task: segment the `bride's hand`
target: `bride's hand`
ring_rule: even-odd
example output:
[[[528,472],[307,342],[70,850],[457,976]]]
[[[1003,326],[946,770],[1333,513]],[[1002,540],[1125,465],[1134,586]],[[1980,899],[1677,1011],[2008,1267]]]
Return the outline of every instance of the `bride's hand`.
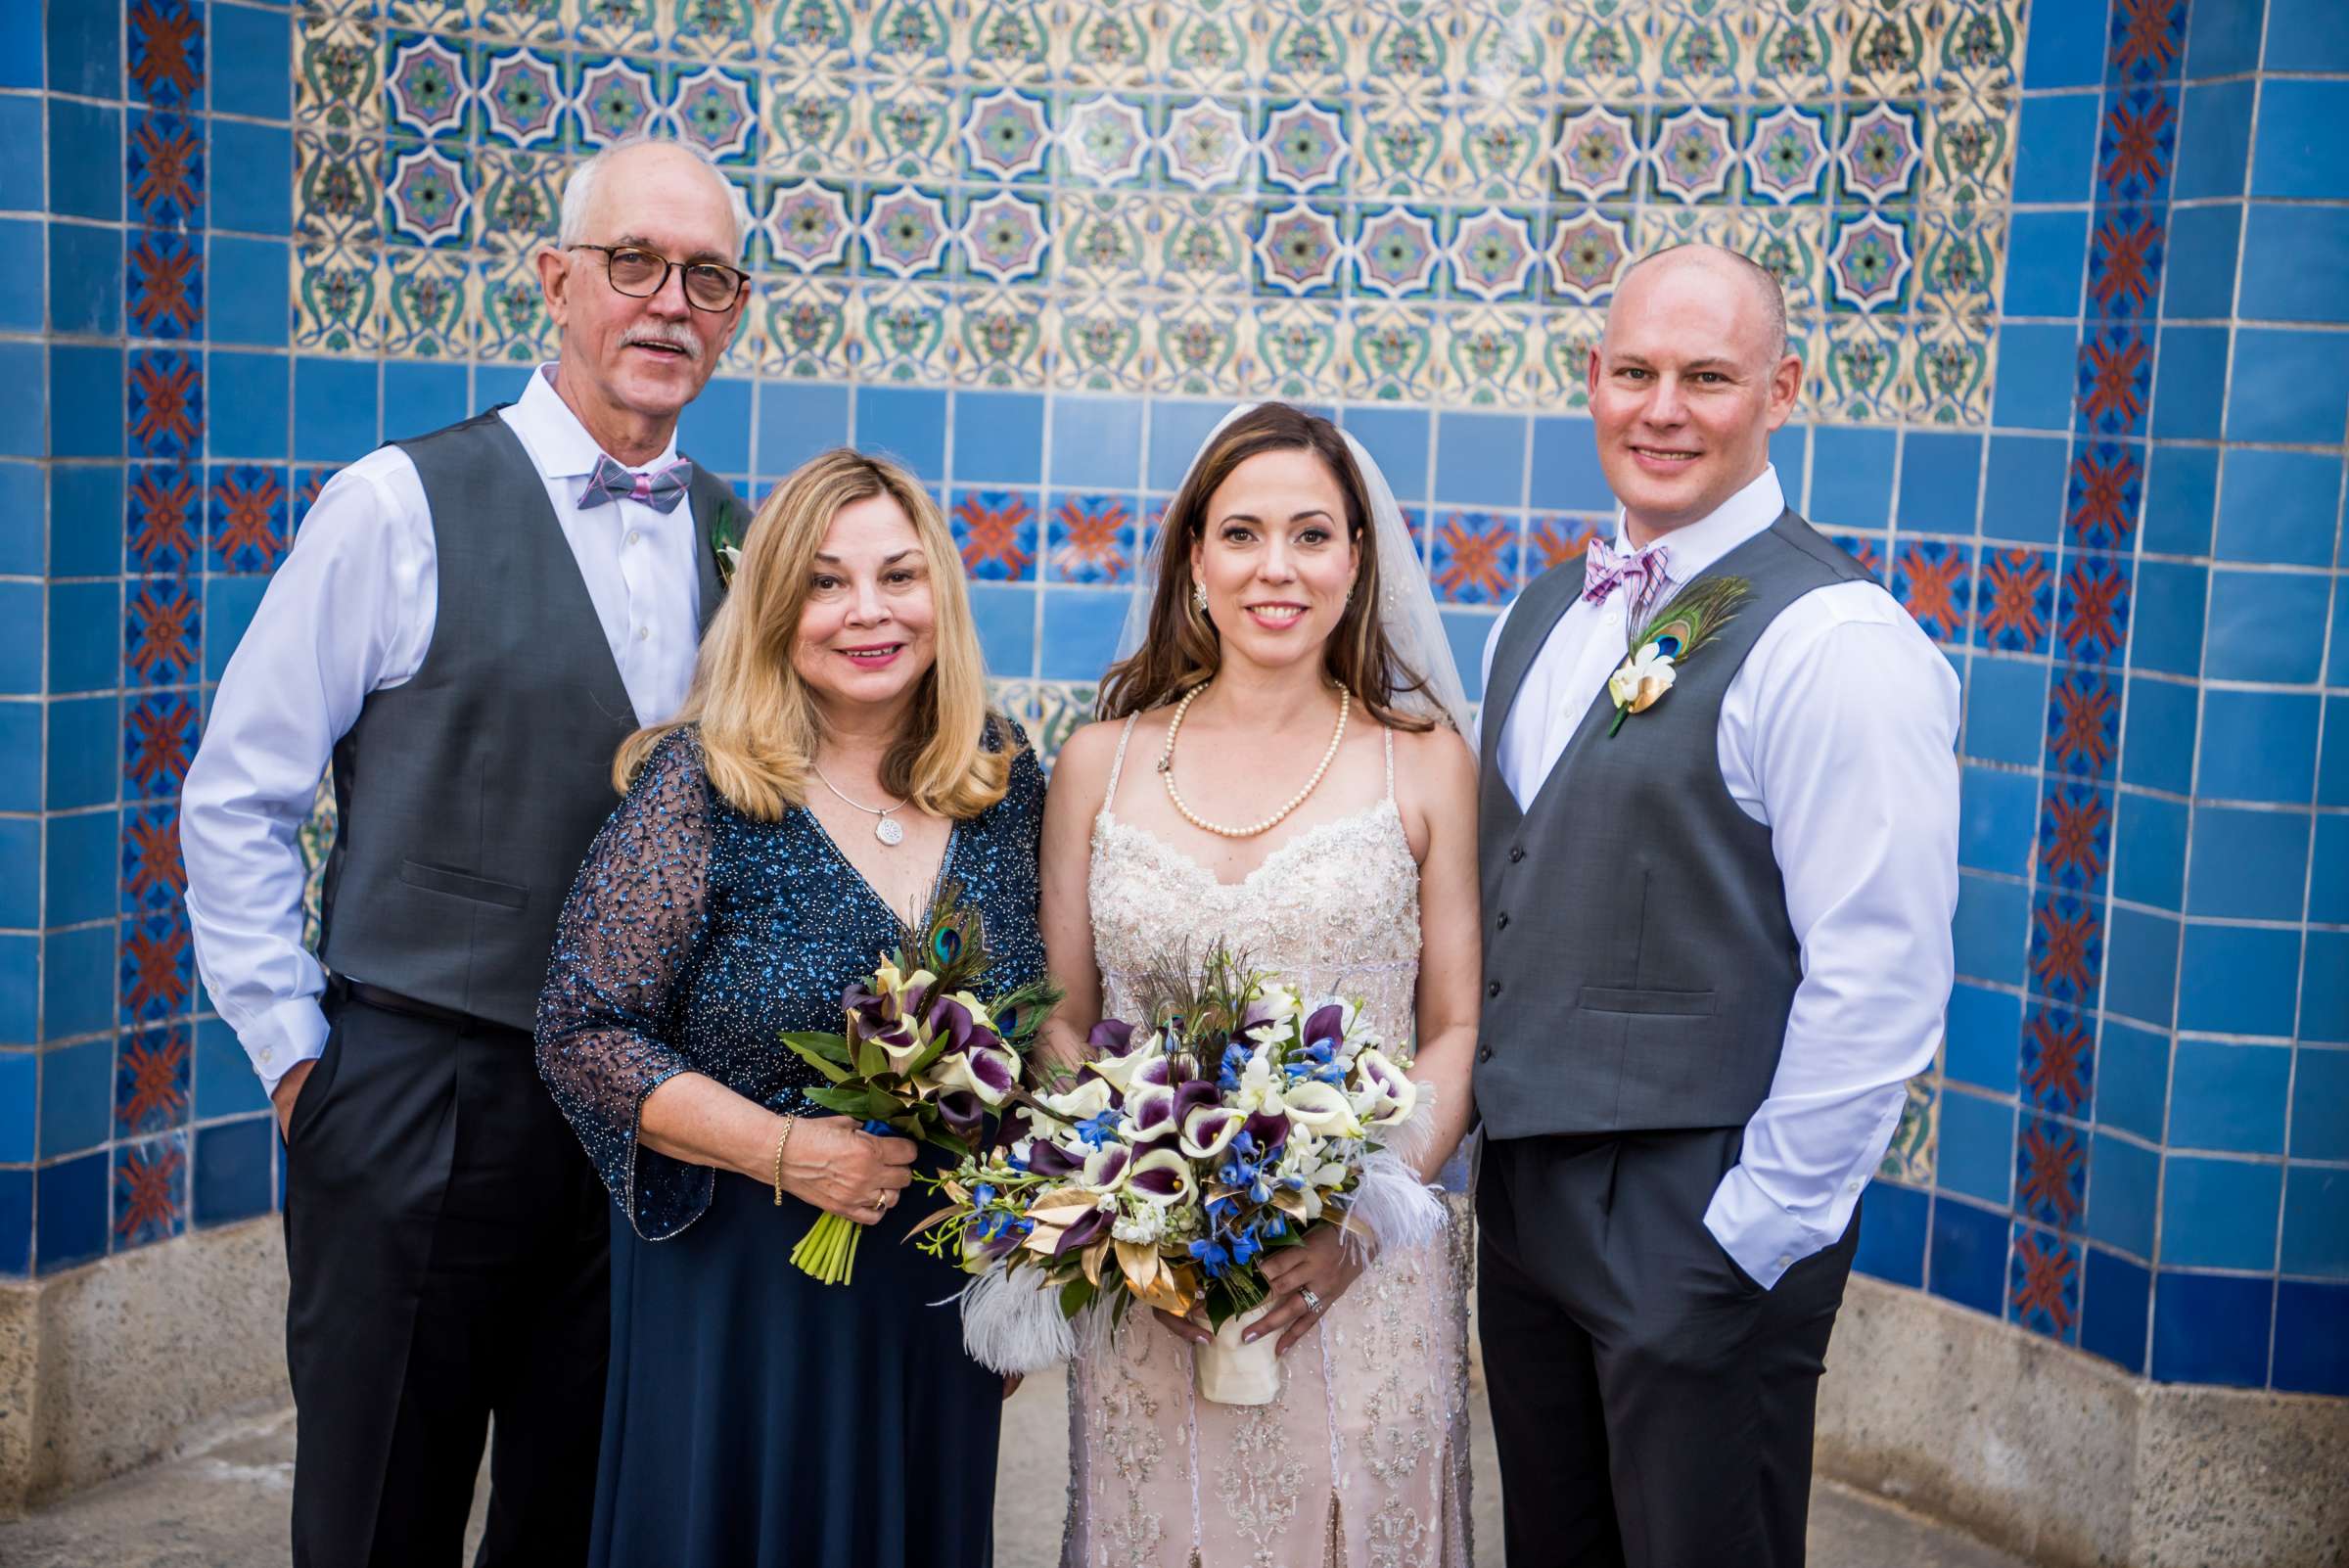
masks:
[[[1245,1333],[1249,1341],[1279,1333],[1278,1351],[1284,1354],[1317,1325],[1320,1315],[1358,1279],[1365,1265],[1358,1249],[1350,1254],[1336,1225],[1320,1225],[1310,1231],[1304,1245],[1266,1254],[1261,1266],[1276,1305]],[[1319,1304],[1319,1311],[1309,1306],[1303,1292],[1310,1289]]]

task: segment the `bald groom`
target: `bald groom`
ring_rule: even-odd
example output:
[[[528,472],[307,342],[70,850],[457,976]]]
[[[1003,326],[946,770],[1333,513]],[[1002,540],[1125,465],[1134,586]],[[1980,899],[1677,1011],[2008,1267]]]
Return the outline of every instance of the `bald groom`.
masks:
[[[1956,874],[1958,684],[1946,661],[1884,589],[1789,508],[1768,451],[1802,387],[1777,282],[1749,259],[1711,246],[1682,246],[1643,259],[1622,277],[1587,377],[1600,462],[1620,505],[1613,537],[1531,583],[1489,640],[1481,739],[1486,995],[1474,1085],[1486,1139],[1479,1188],[1481,1330],[1498,1442],[1508,1562],[1549,1568],[1778,1568],[1803,1562],[1817,1382],[1855,1249],[1859,1199],[1902,1117],[1905,1081],[1930,1063],[1951,985]]]

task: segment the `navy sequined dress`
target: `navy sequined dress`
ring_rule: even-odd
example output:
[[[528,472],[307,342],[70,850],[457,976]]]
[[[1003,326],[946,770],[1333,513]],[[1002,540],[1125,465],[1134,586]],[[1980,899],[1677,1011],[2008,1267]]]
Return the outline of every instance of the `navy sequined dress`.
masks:
[[[775,1040],[780,1031],[840,1029],[842,992],[901,939],[898,920],[804,808],[767,823],[737,813],[710,788],[696,735],[684,730],[665,741],[596,840],[564,908],[537,1023],[539,1069],[613,1193],[611,1355],[590,1562],[668,1568],[983,1568],[990,1560],[1001,1382],[963,1356],[958,1313],[938,1303],[965,1281],[902,1238],[932,1207],[915,1191],[862,1238],[852,1284],[822,1287],[788,1262],[820,1211],[739,1176],[683,1163],[637,1145],[634,1127],[643,1098],[672,1075],[694,1070],[781,1111],[810,1110],[798,1095],[821,1080]],[[994,966],[981,992],[994,995],[1042,973],[1036,866],[1044,781],[1023,743],[1001,802],[953,829],[943,870],[981,910]]]

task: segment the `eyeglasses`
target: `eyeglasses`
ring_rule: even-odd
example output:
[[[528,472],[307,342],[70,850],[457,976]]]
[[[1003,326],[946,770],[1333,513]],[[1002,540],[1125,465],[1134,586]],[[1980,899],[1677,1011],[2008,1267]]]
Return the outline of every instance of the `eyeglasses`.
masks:
[[[731,266],[711,262],[674,263],[658,253],[644,248],[578,244],[571,248],[600,252],[606,258],[609,281],[616,291],[633,298],[652,298],[663,291],[672,269],[682,272],[685,300],[694,308],[714,313],[732,308],[749,283],[749,275]]]

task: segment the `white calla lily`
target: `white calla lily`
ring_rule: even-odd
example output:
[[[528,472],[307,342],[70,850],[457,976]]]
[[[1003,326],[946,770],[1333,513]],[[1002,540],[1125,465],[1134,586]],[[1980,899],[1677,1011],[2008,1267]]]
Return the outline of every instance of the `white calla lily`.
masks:
[[[1345,1092],[1336,1086],[1325,1083],[1310,1081],[1290,1085],[1284,1096],[1286,1114],[1293,1124],[1328,1137],[1359,1137],[1363,1130]]]
[[[1037,1099],[1046,1109],[1071,1122],[1087,1120],[1108,1110],[1113,1102],[1111,1085],[1097,1079],[1082,1082],[1073,1088],[1055,1093],[1040,1094]]]

